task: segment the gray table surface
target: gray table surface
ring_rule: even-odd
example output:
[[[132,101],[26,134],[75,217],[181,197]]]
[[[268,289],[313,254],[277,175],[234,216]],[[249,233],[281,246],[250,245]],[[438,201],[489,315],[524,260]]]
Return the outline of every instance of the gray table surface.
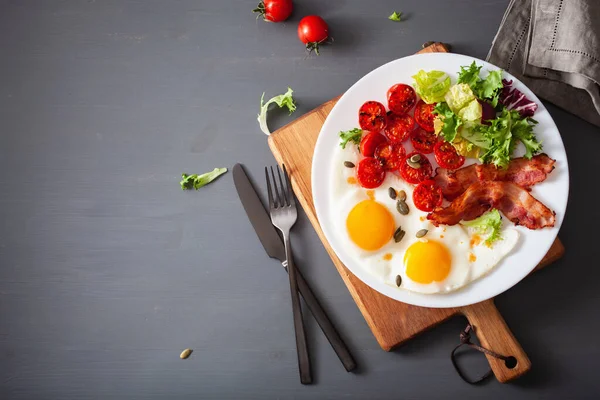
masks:
[[[353,351],[361,369],[347,374],[312,319],[307,323],[316,384],[305,388],[299,383],[287,278],[276,262],[266,257],[237,198],[230,173],[198,192],[182,192],[178,184],[181,172],[202,172],[241,161],[263,189],[261,167],[274,161],[255,119],[262,91],[269,97],[294,87],[299,109],[292,118],[281,112],[270,119],[271,128],[278,127],[345,90],[365,73],[388,61],[414,52],[427,40],[442,40],[452,44],[455,52],[484,58],[509,0],[296,1],[293,17],[284,24],[263,23],[249,13],[256,1],[0,0],[0,399],[327,398],[466,398],[585,397],[600,391],[597,366],[600,297],[598,285],[600,251],[593,228],[599,217],[598,207],[591,207],[591,174],[600,169],[600,158],[589,153],[600,146],[600,130],[549,104],[548,108],[562,132],[570,161],[572,185],[569,208],[560,235],[567,249],[566,257],[498,297],[497,305],[534,364],[530,374],[505,386],[493,380],[477,388],[460,381],[448,357],[466,321],[456,318],[389,354],[380,349],[304,214],[299,217],[293,237],[298,263]],[[320,57],[306,57],[296,35],[297,20],[313,12],[328,20],[335,43],[324,48]],[[487,365],[479,354],[466,360],[475,373]],[[386,19],[393,10],[404,11],[405,21],[396,24]],[[179,360],[180,350],[189,347],[195,351],[187,361]]]

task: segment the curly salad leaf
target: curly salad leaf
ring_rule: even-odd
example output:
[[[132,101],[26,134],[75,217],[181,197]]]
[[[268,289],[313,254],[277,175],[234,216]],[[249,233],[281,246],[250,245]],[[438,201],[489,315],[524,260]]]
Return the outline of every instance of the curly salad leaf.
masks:
[[[538,122],[529,117],[523,118],[518,111],[504,109],[496,119],[489,121],[491,125],[479,125],[474,130],[474,136],[481,136],[489,141],[490,145],[479,159],[485,163],[492,163],[499,167],[503,168],[507,167],[511,156],[518,142],[522,142],[525,147],[525,157],[529,159],[535,154],[541,151],[542,145],[536,138],[533,132],[533,128]]]
[[[479,233],[488,235],[485,242],[488,246],[497,240],[502,239],[501,235],[502,217],[497,209],[494,209],[473,220],[469,221],[462,221],[461,224],[465,226],[474,228]]]
[[[437,71],[433,70],[428,72],[421,70],[415,75],[411,77],[414,79],[414,87],[416,91],[425,103],[430,104],[444,100],[444,96],[450,87],[451,83],[450,77],[445,73],[441,71]]]
[[[361,140],[363,131],[359,128],[354,128],[354,129],[347,131],[340,131],[339,135],[341,140],[340,145],[344,150],[346,146],[349,141],[353,142],[354,144],[359,145]]]
[[[469,85],[474,93],[479,99],[488,101],[493,107],[496,107],[498,103],[500,94],[503,88],[502,75],[502,71],[500,70],[490,71],[485,79],[481,79],[479,74],[482,67],[476,65],[474,60],[468,67],[464,66],[461,66],[461,70],[458,75],[458,84],[463,83]]]
[[[261,99],[260,112],[257,119],[259,123],[261,129],[266,135],[270,135],[270,131],[267,125],[267,113],[269,106],[274,102],[279,108],[286,107],[291,115],[296,109],[293,97],[292,98],[293,90],[289,86],[287,92],[278,96],[273,97],[265,103],[263,103],[265,93],[262,94]]]
[[[216,179],[220,176],[227,172],[227,168],[216,168],[212,171],[199,175],[195,174],[189,175],[185,173],[182,174],[182,179],[180,183],[182,190],[188,190],[195,189],[197,190],[206,185],[210,183]]]

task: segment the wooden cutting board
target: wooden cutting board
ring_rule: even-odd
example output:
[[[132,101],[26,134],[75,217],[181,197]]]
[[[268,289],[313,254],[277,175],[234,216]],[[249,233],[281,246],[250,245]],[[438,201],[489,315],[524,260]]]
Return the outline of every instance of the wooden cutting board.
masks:
[[[285,164],[291,176],[291,181],[297,197],[364,317],[383,350],[389,351],[424,331],[437,325],[453,316],[460,314],[464,315],[473,327],[481,345],[503,355],[516,357],[517,361],[515,368],[508,368],[503,361],[486,355],[495,375],[500,382],[507,382],[522,375],[530,369],[531,362],[513,335],[491,299],[471,306],[441,309],[417,307],[394,300],[372,289],[357,278],[342,264],[328,243],[319,225],[313,202],[311,186],[311,167],[314,148],[321,128],[326,118],[337,101],[339,97],[323,104],[273,133],[269,138],[268,143],[278,163]],[[564,255],[564,247],[557,238],[550,250],[536,269],[542,268]],[[434,43],[418,53],[439,52],[449,52],[442,43]]]

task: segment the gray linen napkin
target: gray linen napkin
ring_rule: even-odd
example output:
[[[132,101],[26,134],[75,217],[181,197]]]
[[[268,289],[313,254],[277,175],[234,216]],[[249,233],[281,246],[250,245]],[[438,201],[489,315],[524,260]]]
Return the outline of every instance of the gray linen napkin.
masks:
[[[509,72],[521,80],[540,97],[600,127],[600,0],[511,0],[486,60]]]

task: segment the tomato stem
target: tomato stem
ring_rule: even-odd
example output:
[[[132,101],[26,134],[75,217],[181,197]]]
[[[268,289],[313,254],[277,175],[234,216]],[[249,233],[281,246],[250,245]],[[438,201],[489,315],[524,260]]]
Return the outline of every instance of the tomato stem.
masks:
[[[257,8],[256,8],[252,10],[253,13],[257,13],[257,19],[262,16],[264,20],[265,19],[266,20],[265,16],[266,12],[265,6],[263,1],[262,1],[258,3]]]
[[[319,55],[319,45],[324,42],[325,42],[326,39],[319,42],[310,42],[306,43],[306,49],[309,54],[314,50],[314,52],[317,54],[315,55]]]

